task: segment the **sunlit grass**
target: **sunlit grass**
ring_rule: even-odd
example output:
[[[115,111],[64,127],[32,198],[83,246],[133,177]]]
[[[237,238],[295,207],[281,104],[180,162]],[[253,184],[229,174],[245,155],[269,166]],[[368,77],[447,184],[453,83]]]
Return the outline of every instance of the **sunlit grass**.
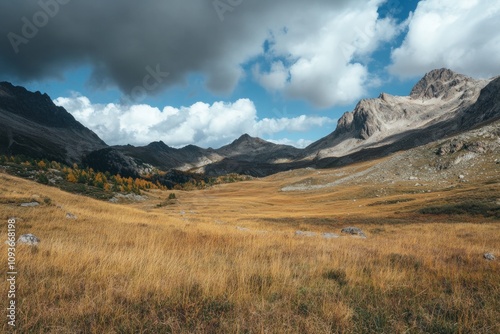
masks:
[[[118,205],[70,194],[0,173],[0,218],[6,222],[9,216],[18,218],[17,234],[34,233],[43,241],[36,249],[18,246],[18,333],[393,333],[500,333],[500,269],[498,261],[489,262],[481,258],[484,252],[500,253],[500,227],[497,220],[458,215],[453,221],[443,216],[429,216],[412,213],[437,194],[407,195],[402,192],[382,199],[363,196],[370,189],[355,187],[307,193],[283,193],[279,191],[285,179],[279,176],[194,192],[178,192],[176,202],[160,208],[156,204],[168,198],[169,192],[154,191],[146,195],[151,199],[144,203]],[[294,231],[298,229],[320,232],[336,232],[353,222],[367,233],[368,238],[343,237],[329,240],[318,237],[296,237]],[[44,204],[36,208],[20,208],[18,203],[32,198]],[[65,219],[66,211],[78,216],[77,220]],[[6,285],[1,285],[0,296],[6,296]],[[6,236],[6,224],[1,224],[0,232]],[[1,243],[0,254],[6,254],[6,245]],[[367,206],[385,200],[387,205]],[[4,331],[10,330],[4,320],[2,327]],[[44,198],[50,198],[50,204],[44,203]],[[0,265],[6,270],[6,259]],[[397,198],[412,198],[408,202]]]

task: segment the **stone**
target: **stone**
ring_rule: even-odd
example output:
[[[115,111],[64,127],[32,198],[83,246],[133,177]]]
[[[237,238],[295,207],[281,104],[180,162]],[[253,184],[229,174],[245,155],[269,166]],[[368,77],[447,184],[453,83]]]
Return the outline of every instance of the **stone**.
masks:
[[[359,236],[363,238],[366,238],[366,236],[363,231],[359,228],[355,227],[346,227],[341,230],[341,233],[349,234],[351,235],[355,235]]]
[[[23,203],[19,205],[22,207],[36,207],[40,205],[39,203],[34,201],[35,202]]]
[[[109,202],[113,203],[126,202],[141,202],[146,200],[148,198],[145,196],[143,196],[131,193],[124,195],[125,194],[116,193],[114,197],[109,200]]]
[[[21,235],[17,241],[17,244],[24,244],[32,246],[36,246],[40,243],[40,239],[34,235],[32,234],[24,234],[26,235]]]
[[[297,236],[312,237],[313,237],[317,235],[315,232],[305,231],[301,231],[299,230],[295,232],[296,237]]]
[[[341,237],[337,234],[333,233],[323,233],[322,236],[323,238],[328,239],[333,239]]]
[[[66,218],[68,219],[72,219],[76,220],[77,218],[77,216],[73,214],[68,212],[67,214],[66,212]]]
[[[491,261],[493,261],[497,258],[491,253],[486,253],[483,255],[484,259]]]
[[[437,151],[436,154],[441,156],[445,155],[449,153],[449,149],[444,147],[440,147]]]

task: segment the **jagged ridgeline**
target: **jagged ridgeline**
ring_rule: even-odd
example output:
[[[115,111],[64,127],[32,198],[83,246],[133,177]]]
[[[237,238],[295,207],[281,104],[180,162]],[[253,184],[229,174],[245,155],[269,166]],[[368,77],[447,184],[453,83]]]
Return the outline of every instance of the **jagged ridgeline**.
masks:
[[[55,106],[46,94],[32,93],[21,87],[15,87],[8,83],[0,83],[0,154],[11,155],[24,155],[35,158],[52,160],[69,164],[77,163],[95,170],[131,177],[139,177],[157,170],[166,173],[174,170],[193,173],[193,179],[239,174],[261,177],[288,170],[309,167],[322,168],[338,166],[385,156],[395,152],[412,148],[495,121],[500,118],[500,77],[484,80],[477,80],[446,69],[438,69],[428,73],[417,83],[408,96],[393,96],[383,92],[378,98],[361,100],[352,112],[345,113],[340,119],[334,132],[303,149],[274,144],[245,134],[231,143],[218,149],[202,148],[192,145],[180,149],[171,147],[160,141],[141,147],[129,145],[109,147],[94,133],[79,123],[63,108]]]

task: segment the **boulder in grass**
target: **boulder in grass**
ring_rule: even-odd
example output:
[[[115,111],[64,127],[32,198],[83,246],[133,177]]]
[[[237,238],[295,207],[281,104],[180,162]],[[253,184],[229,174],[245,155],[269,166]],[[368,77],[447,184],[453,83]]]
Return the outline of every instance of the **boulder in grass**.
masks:
[[[77,216],[73,214],[68,212],[67,214],[66,212],[66,217],[67,219],[71,219],[76,220],[77,218]]]
[[[309,237],[313,237],[317,235],[315,232],[305,231],[299,231],[301,230],[297,231],[296,230],[295,235],[298,236]]]
[[[333,239],[341,237],[337,234],[333,233],[323,233],[322,236],[323,238],[328,239]]]
[[[17,241],[17,244],[23,244],[31,246],[36,246],[40,243],[40,239],[34,235],[32,234],[24,234],[26,235],[21,235]]]
[[[359,228],[355,227],[346,227],[341,230],[341,233],[353,235],[356,235],[363,238],[366,238],[366,236],[363,231]]]
[[[39,203],[34,201],[35,202],[23,203],[19,205],[22,207],[36,207],[40,205]]]
[[[491,261],[493,261],[497,258],[491,253],[486,253],[483,255],[484,259]]]

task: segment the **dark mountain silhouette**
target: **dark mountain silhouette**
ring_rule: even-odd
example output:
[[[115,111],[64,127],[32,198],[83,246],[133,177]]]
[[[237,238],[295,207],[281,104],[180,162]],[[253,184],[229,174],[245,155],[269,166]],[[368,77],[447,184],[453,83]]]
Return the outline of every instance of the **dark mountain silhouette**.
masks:
[[[64,108],[56,107],[48,95],[39,92],[33,93],[22,87],[17,87],[3,81],[0,85],[0,153],[11,155],[24,155],[36,158],[44,158],[69,163],[80,162],[85,155],[95,150],[106,147],[105,143],[93,132],[85,127],[77,121]]]

